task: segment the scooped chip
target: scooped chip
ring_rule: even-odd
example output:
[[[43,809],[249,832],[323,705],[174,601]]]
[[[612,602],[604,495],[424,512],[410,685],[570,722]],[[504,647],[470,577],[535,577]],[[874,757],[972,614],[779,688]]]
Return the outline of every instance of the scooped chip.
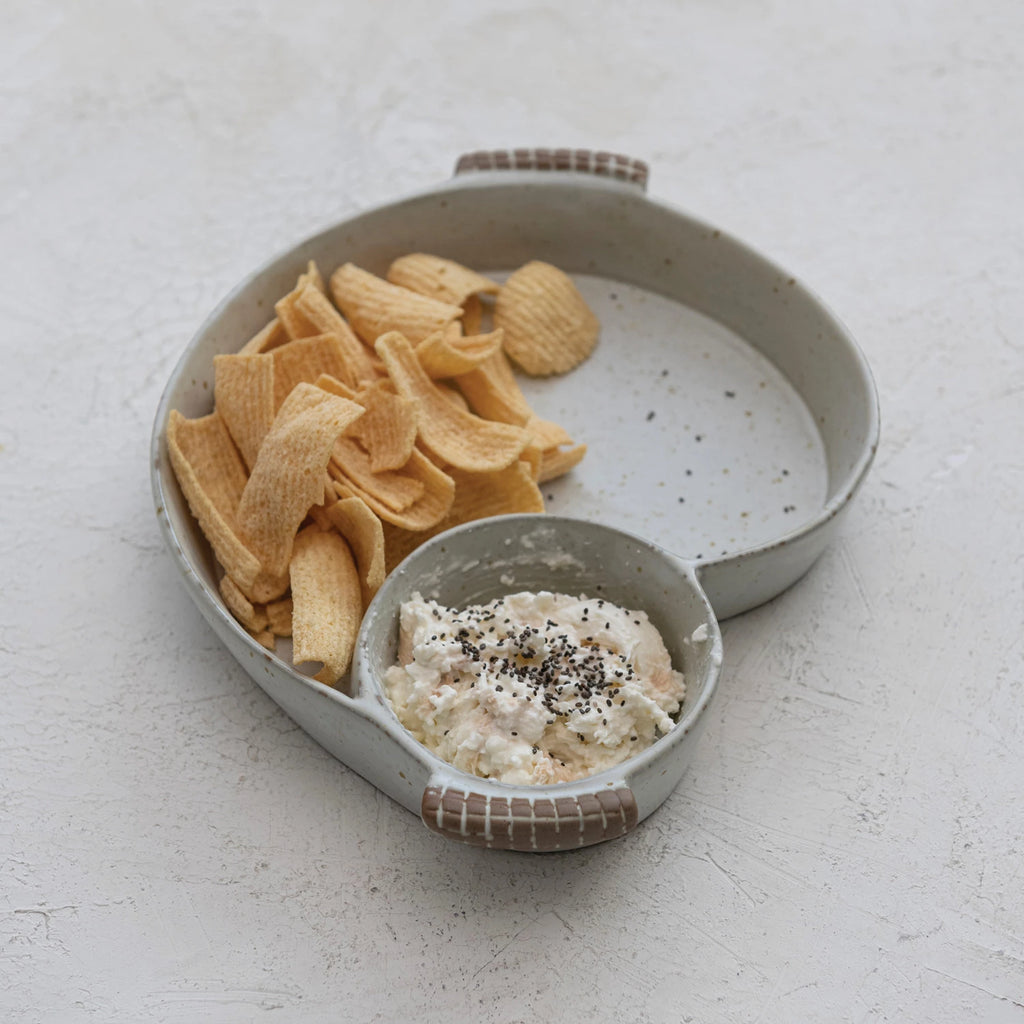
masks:
[[[299,383],[285,399],[262,445],[238,506],[238,522],[241,534],[270,578],[286,577],[295,536],[310,507],[323,500],[325,474],[334,444],[342,432],[362,414],[362,408],[354,403],[327,393],[311,384]],[[275,592],[249,594],[250,598],[265,602],[281,596],[283,587]]]
[[[376,347],[399,393],[404,397],[417,403],[419,435],[423,445],[451,466],[474,472],[488,472],[504,468],[515,461],[530,439],[525,431],[513,425],[485,420],[459,409],[444,396],[423,370],[408,340],[397,332],[391,332],[379,338]]]
[[[360,391],[355,399],[367,411],[353,426],[349,434],[357,439],[370,456],[370,470],[375,473],[391,470],[398,470],[408,462],[417,436],[417,415],[414,403],[381,386],[374,385]]]
[[[459,335],[453,336],[446,331],[435,332],[416,346],[415,353],[427,375],[433,379],[454,377],[472,371],[502,349],[502,334],[501,330],[485,335],[463,337]]]
[[[521,460],[500,471],[485,473],[470,473],[454,469],[449,471],[455,486],[455,497],[448,514],[439,522],[429,529],[413,532],[385,524],[384,529],[387,569],[390,573],[408,554],[425,541],[443,531],[465,522],[492,516],[515,513],[544,513],[543,497],[532,477],[529,465]]]
[[[362,490],[350,480],[342,476],[336,477],[335,490],[340,499],[358,495],[385,522],[412,531],[429,529],[441,521],[451,508],[455,492],[455,484],[451,477],[415,447],[412,456],[401,472],[407,476],[422,483],[425,487],[422,496],[409,507],[401,511],[394,510],[370,492]]]
[[[497,295],[500,286],[492,280],[454,261],[440,257],[422,253],[414,253],[400,257],[392,263],[387,272],[387,281],[445,303],[461,306],[472,295],[480,293]]]
[[[267,325],[245,344],[238,354],[243,355],[251,355],[267,352],[285,343],[290,339],[279,319],[275,317]]]
[[[315,676],[316,680],[334,687],[348,670],[363,609],[360,581],[354,558],[346,541],[338,533],[322,531],[315,523],[300,531],[295,538],[290,563],[290,574],[293,606],[292,617],[293,662],[297,665],[317,661],[324,666]]]
[[[348,262],[336,270],[330,280],[331,291],[335,302],[358,335],[372,347],[378,338],[389,331],[399,331],[415,344],[462,316],[461,307],[432,299],[392,284]]]
[[[363,494],[369,494],[395,512],[401,512],[407,509],[423,495],[426,487],[422,482],[402,472],[388,471],[375,472],[372,468],[369,454],[351,437],[339,437],[334,445],[329,470],[334,479],[353,484]]]
[[[528,422],[533,413],[516,379],[510,364],[503,351],[495,353],[473,370],[455,378],[455,382],[467,400],[471,409],[480,416],[490,420],[522,426]]]
[[[215,406],[223,419],[248,469],[253,466],[260,446],[273,421],[276,410],[274,391],[274,360],[270,354],[239,355],[219,355],[214,357],[215,379]]]
[[[321,374],[327,374],[348,385],[354,384],[340,338],[333,334],[324,334],[292,341],[273,350],[275,408],[279,409],[293,388],[300,383],[315,383]]]
[[[383,526],[380,519],[361,498],[353,496],[338,500],[329,506],[325,514],[328,521],[348,543],[354,555],[360,578],[364,607],[368,605],[383,582],[385,575],[385,556]]]
[[[534,260],[509,276],[498,297],[495,310],[495,325],[505,329],[504,348],[509,357],[530,375],[543,376],[566,372],[581,363],[593,351],[599,332],[599,322],[570,278],[555,266]]]
[[[176,410],[171,410],[165,437],[172,468],[193,515],[221,565],[243,591],[251,592],[261,573],[259,558],[246,546],[240,535],[237,510],[246,485],[245,466],[220,415],[216,412],[198,419],[187,419]]]

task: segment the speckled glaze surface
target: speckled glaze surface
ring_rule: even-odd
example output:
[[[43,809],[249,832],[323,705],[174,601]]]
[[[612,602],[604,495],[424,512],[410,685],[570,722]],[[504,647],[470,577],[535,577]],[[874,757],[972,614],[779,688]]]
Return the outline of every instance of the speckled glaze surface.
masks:
[[[163,533],[200,610],[258,684],[328,750],[448,837],[489,846],[543,851],[581,846],[624,834],[658,806],[683,774],[696,721],[713,691],[721,655],[701,660],[696,676],[697,709],[690,720],[608,780],[599,776],[579,784],[516,789],[469,777],[439,762],[408,736],[385,707],[379,684],[382,636],[393,646],[397,593],[426,588],[419,572],[427,564],[436,579],[471,580],[480,591],[496,585],[483,550],[507,529],[513,543],[521,526],[512,520],[458,531],[441,545],[429,545],[389,580],[364,620],[346,696],[319,685],[260,648],[228,614],[216,587],[216,568],[169,470],[163,437],[170,409],[195,417],[211,408],[213,355],[236,349],[267,320],[269,309],[311,258],[328,271],[348,259],[378,273],[403,252],[431,251],[497,275],[538,257],[572,272],[603,323],[598,351],[574,375],[524,383],[539,414],[558,420],[590,447],[582,468],[545,487],[548,509],[574,518],[552,518],[546,552],[569,548],[582,538],[599,573],[585,573],[586,583],[620,588],[630,560],[598,557],[607,546],[636,543],[623,529],[662,545],[647,552],[646,587],[668,566],[674,589],[672,604],[690,610],[682,622],[656,614],[670,590],[642,590],[634,604],[661,619],[671,652],[682,659],[681,639],[705,621],[719,646],[716,616],[731,616],[772,598],[800,577],[819,555],[870,465],[877,441],[877,404],[871,376],[857,346],[827,310],[784,271],[716,229],[645,197],[646,167],[624,157],[592,157],[585,151],[519,151],[519,158],[479,154],[460,161],[452,183],[354,217],[279,256],[249,278],[210,315],[177,366],[158,409],[153,436],[153,488]],[[619,794],[611,825],[605,805],[543,805],[548,830],[538,830],[535,800],[552,795],[575,801],[610,789]],[[520,589],[559,590],[547,568]],[[571,834],[559,826],[558,807],[580,824]],[[458,606],[466,590],[448,586],[446,601]],[[596,521],[611,527],[600,543],[590,538]],[[469,798],[486,802],[484,815],[467,812]],[[492,811],[490,799],[524,802]],[[581,593],[584,580],[565,580]],[[494,827],[508,819],[507,836]]]

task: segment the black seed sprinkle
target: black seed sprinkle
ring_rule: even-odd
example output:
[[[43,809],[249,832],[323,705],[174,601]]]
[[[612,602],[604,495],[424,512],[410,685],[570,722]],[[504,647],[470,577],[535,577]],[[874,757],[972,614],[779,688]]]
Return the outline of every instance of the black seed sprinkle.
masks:
[[[652,410],[647,413],[646,419],[648,422],[652,421],[655,417],[656,413]]]

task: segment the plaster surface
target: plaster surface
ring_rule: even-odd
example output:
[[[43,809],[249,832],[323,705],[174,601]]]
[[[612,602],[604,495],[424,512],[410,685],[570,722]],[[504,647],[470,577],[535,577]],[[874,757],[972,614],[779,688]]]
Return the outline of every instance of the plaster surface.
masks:
[[[515,1021],[566,1020],[715,1023],[1024,1021],[1024,227],[1023,7],[1012,0],[831,4],[778,0],[610,5],[443,0],[437,3],[59,3],[5,4],[0,16],[0,244],[3,252],[0,399],[0,1019],[26,1022]],[[843,318],[868,355],[881,391],[883,439],[876,463],[836,542],[806,578],[771,604],[726,623],[722,686],[691,772],[662,808],[627,839],[567,855],[531,857],[451,846],[319,748],[251,683],[193,608],[160,541],[147,480],[150,423],[165,379],[206,312],[267,257],[345,215],[446,178],[461,151],[519,145],[592,146],[649,160],[652,192],[739,236],[797,274]]]

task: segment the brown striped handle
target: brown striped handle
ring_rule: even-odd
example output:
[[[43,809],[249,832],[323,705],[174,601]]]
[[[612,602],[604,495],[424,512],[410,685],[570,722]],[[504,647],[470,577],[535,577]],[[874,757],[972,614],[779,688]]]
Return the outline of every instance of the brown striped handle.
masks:
[[[595,844],[624,835],[638,824],[638,809],[633,793],[628,787],[611,788],[580,796],[523,798],[491,796],[441,785],[429,785],[424,792],[421,805],[421,817],[430,830],[451,839],[470,845],[527,852],[548,852],[574,849]]]
[[[583,172],[627,182],[646,190],[650,169],[645,162],[620,154],[582,149],[517,148],[508,150],[477,151],[460,155],[455,168],[455,175],[476,171],[509,170],[570,171]]]

